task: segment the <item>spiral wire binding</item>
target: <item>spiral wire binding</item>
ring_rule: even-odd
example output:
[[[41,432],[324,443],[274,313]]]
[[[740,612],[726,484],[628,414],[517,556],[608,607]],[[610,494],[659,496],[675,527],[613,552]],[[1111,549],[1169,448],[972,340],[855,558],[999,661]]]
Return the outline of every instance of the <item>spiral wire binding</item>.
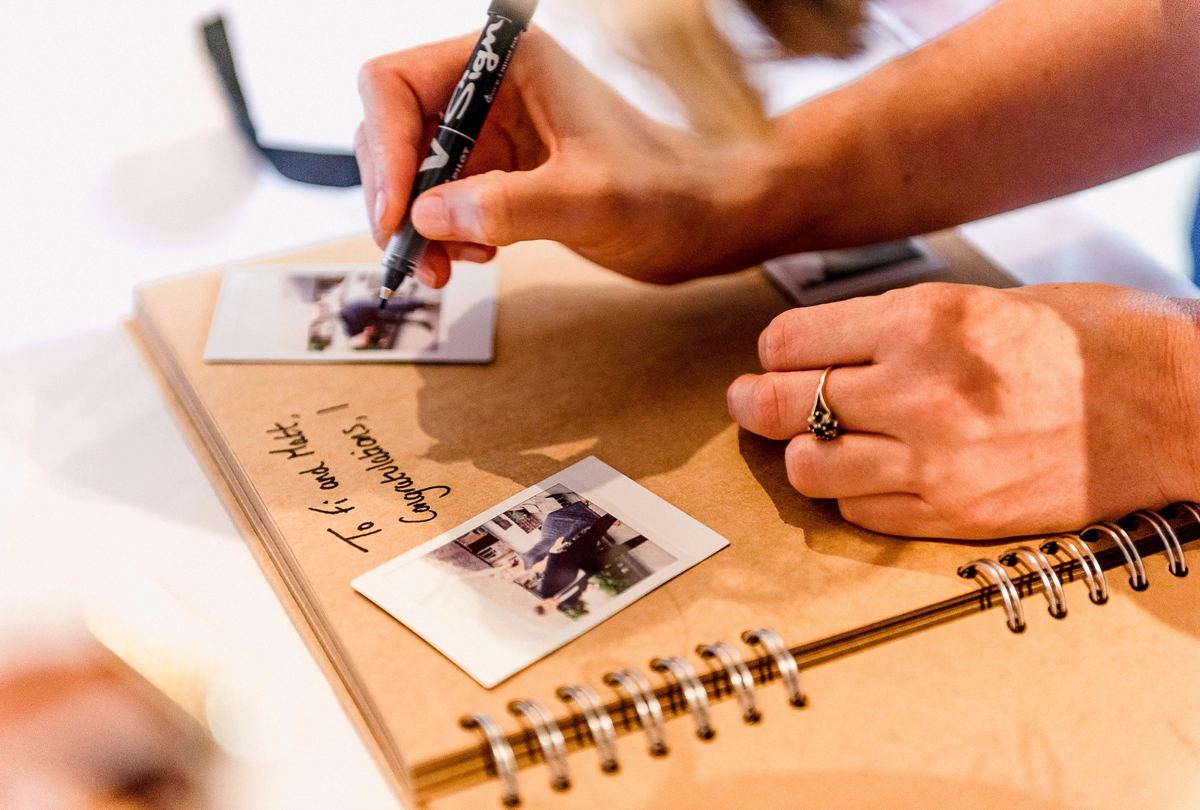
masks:
[[[1023,608],[1020,595],[1004,568],[998,562],[985,558],[981,558],[959,568],[957,572],[960,577],[974,579],[982,572],[989,574],[1003,601],[1007,617],[1007,627],[1015,634],[1023,633],[1026,628]]]
[[[1184,501],[1177,504],[1175,506],[1186,509],[1190,512],[1197,523],[1200,523],[1200,504],[1193,502]]]
[[[544,758],[551,774],[551,788],[557,791],[565,791],[571,786],[566,755],[565,741],[561,731],[549,710],[541,702],[534,700],[514,700],[509,705],[509,711],[515,716],[522,716],[526,718],[535,732]]]
[[[1084,577],[1089,590],[1089,600],[1096,605],[1104,605],[1108,600],[1107,585],[1102,568],[1088,545],[1072,535],[1061,535],[1047,541],[1039,547],[1042,552],[1049,555],[1057,555],[1060,549],[1066,549],[1070,557],[1076,561]],[[1200,524],[1200,513],[1196,521]]]
[[[761,713],[758,709],[753,677],[740,654],[727,642],[719,641],[712,644],[701,644],[695,650],[702,659],[716,658],[724,668],[731,684],[735,690],[740,705],[742,709],[744,723],[755,724],[761,720]]]
[[[1062,584],[1050,561],[1042,551],[1027,546],[1023,546],[1006,552],[1000,556],[999,561],[1004,565],[1015,568],[1022,564],[1037,576],[1043,585],[1043,593],[1048,603],[1048,612],[1056,619],[1064,619],[1067,614]]]
[[[507,807],[517,807],[520,803],[520,798],[516,772],[517,768],[515,756],[509,743],[498,725],[487,714],[475,714],[460,721],[464,728],[470,730],[477,729],[481,730],[488,746],[496,772],[502,784],[502,804]]]
[[[1105,533],[1112,539],[1120,550],[1125,560],[1131,588],[1136,591],[1144,591],[1149,585],[1142,559],[1134,543],[1124,528],[1113,522],[1103,522],[1088,526],[1080,532],[1080,537],[1087,543],[1087,536],[1090,532]]]
[[[777,632],[767,628],[761,628],[753,631],[747,631],[742,634],[742,640],[749,645],[761,645],[773,659],[786,688],[790,705],[796,708],[804,708],[807,704],[808,700],[799,675],[799,669],[794,656],[786,646]]]
[[[671,715],[691,714],[701,740],[714,737],[709,711],[710,688],[714,698],[737,697],[747,723],[761,719],[754,684],[772,682],[777,676],[784,682],[790,705],[799,708],[808,703],[800,681],[798,656],[804,655],[805,668],[992,607],[996,595],[1004,606],[1008,628],[1017,634],[1027,629],[1021,599],[1041,589],[1047,600],[1049,613],[1057,619],[1067,615],[1063,581],[1074,581],[1077,571],[1085,579],[1092,604],[1104,605],[1109,597],[1103,570],[1124,565],[1135,592],[1149,587],[1142,558],[1137,542],[1117,522],[1094,523],[1076,534],[1052,535],[1037,548],[1023,546],[1005,551],[997,560],[980,558],[957,569],[960,576],[975,580],[985,573],[992,584],[985,584],[976,599],[956,598],[790,650],[776,632],[766,627],[742,633],[742,641],[767,653],[748,663],[726,642],[699,645],[695,651],[702,659],[719,661],[720,665],[702,679],[688,661],[679,655],[653,659],[651,669],[673,676],[657,692],[636,668],[607,673],[602,681],[628,698],[609,708],[588,685],[564,686],[557,691],[559,699],[579,706],[591,743],[600,752],[602,772],[611,773],[618,769],[613,716],[620,716],[625,730],[634,729],[624,712],[632,709],[647,737],[650,753],[659,758],[667,753],[662,698],[668,698]],[[537,701],[512,701],[509,712],[527,719],[557,791],[569,788],[563,731],[548,710]],[[477,714],[460,721],[464,728],[483,730],[492,768],[501,781],[503,803],[511,808],[520,802],[516,779],[517,761],[509,740],[486,714]],[[1156,512],[1141,511],[1122,520],[1128,524],[1146,523],[1161,544],[1173,576],[1187,576],[1183,545],[1169,521]],[[1177,517],[1186,511],[1200,527],[1200,503],[1180,502],[1169,507]],[[1104,535],[1111,539],[1121,558],[1115,558],[1110,548],[1094,552],[1091,545]],[[840,643],[840,653],[820,655],[817,650]],[[1022,566],[1029,571],[1013,580],[1004,565],[1018,572]],[[1051,559],[1061,552],[1068,558],[1056,566]],[[575,747],[586,747],[586,740],[576,737]]]
[[[1153,512],[1143,510],[1133,513],[1131,519],[1142,519],[1148,522],[1154,529],[1163,543],[1164,549],[1169,561],[1167,570],[1176,577],[1187,577],[1188,569],[1182,546],[1170,524],[1159,515]]]
[[[603,683],[615,689],[619,687],[625,690],[634,704],[642,727],[647,737],[648,749],[651,756],[658,757],[665,756],[669,750],[666,742],[661,705],[644,675],[635,669],[626,669],[619,672],[609,672],[603,678]]]
[[[682,688],[687,705],[696,725],[696,736],[702,740],[711,740],[715,735],[709,713],[709,703],[707,691],[699,679],[695,670],[689,662],[680,656],[671,656],[652,660],[650,665],[653,670],[663,673],[670,673]]]
[[[600,755],[601,762],[600,767],[603,773],[610,774],[619,771],[619,763],[616,748],[615,730],[610,715],[595,691],[589,685],[561,686],[557,692],[558,698],[564,702],[574,701],[583,711],[594,743]]]

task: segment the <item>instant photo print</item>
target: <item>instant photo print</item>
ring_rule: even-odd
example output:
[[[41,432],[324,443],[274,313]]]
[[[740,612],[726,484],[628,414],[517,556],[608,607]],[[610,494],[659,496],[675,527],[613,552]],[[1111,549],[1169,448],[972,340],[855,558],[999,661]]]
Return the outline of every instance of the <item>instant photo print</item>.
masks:
[[[384,275],[379,265],[297,265],[274,268],[233,269],[225,273],[204,356],[208,362],[443,362],[488,363],[492,358],[498,273],[495,264],[456,263],[449,283],[441,290],[428,289],[410,277],[380,309],[379,292]]]
[[[659,586],[728,545],[727,540],[591,456],[450,531],[356,579],[353,587],[430,643],[486,688],[497,684],[595,626]]]

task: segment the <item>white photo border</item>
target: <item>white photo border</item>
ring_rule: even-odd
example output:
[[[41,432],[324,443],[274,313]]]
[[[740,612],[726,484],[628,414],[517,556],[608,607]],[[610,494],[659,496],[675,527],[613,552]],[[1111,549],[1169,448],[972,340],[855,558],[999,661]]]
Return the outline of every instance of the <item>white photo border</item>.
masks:
[[[665,583],[730,544],[728,540],[596,458],[588,457],[446,532],[353,580],[352,587],[435,647],[485,688],[493,687],[576,638]],[[422,560],[430,551],[447,544],[558,483],[590,501],[672,555],[676,561],[650,574],[607,602],[594,615],[590,613],[561,628],[548,628],[496,609],[493,603],[454,575]]]

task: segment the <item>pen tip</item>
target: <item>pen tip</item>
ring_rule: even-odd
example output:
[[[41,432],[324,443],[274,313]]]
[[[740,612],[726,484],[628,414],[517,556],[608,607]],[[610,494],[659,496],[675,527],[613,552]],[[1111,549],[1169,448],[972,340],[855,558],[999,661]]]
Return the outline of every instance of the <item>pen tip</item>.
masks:
[[[385,309],[387,303],[387,299],[381,297],[379,301],[379,309],[381,310]]]
[[[394,291],[383,285],[380,291],[379,309],[383,310],[386,306],[388,300]]]

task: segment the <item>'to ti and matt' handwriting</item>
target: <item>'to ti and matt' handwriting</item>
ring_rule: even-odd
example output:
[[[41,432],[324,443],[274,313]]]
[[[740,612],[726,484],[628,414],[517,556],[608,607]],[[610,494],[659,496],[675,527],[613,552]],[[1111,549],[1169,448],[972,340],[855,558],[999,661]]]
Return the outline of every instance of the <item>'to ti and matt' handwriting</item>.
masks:
[[[327,528],[326,531],[351,546],[365,553],[368,549],[354,542],[368,536],[380,533],[383,529],[375,528],[374,522],[366,521],[354,528],[361,533],[345,536],[332,528]],[[348,498],[342,498],[331,504],[327,499],[321,504],[332,508],[308,507],[309,511],[330,515],[345,515],[356,508],[351,505],[342,505],[348,502]]]
[[[308,440],[300,426],[298,420],[289,425],[284,425],[280,422],[276,422],[273,428],[266,432],[276,441],[286,441],[287,445],[268,451],[271,454],[285,454],[288,460],[314,455],[315,451],[308,449]],[[320,461],[312,468],[299,471],[300,475],[313,475],[322,490],[331,490],[337,488],[338,482],[324,462]],[[293,419],[299,420],[298,415],[292,415]]]
[[[284,454],[290,460],[305,456],[314,455],[315,451],[307,449],[308,440],[299,426],[299,415],[293,414],[291,419],[298,420],[286,426],[280,422],[276,422],[273,428],[267,431],[267,435],[272,435],[273,441],[282,441],[286,444],[269,451],[270,454]]]
[[[394,491],[403,495],[407,507],[414,517],[410,518],[402,517],[397,520],[402,523],[423,523],[435,519],[438,514],[426,501],[430,497],[443,498],[451,492],[451,488],[444,485],[435,485],[420,487],[395,463],[389,452],[382,447],[376,438],[371,435],[369,427],[364,423],[367,417],[360,415],[350,427],[341,431],[357,448],[350,454],[360,461],[366,462],[365,470],[379,474],[381,485],[390,485]]]
[[[300,426],[298,415],[292,414],[293,423],[286,425],[278,421],[266,433],[271,436],[273,441],[285,443],[267,452],[271,454],[280,454],[290,461],[307,456],[315,455],[315,451],[308,448],[308,440]],[[345,533],[332,528],[325,529],[328,533],[365,554],[369,550],[355,541],[382,532],[372,521],[365,521]],[[297,471],[297,475],[311,475],[321,490],[333,490],[339,486],[339,482],[323,460],[314,466]],[[332,503],[328,500],[322,501],[322,507],[308,507],[309,511],[332,516],[341,516],[353,511],[355,507],[348,504],[348,498],[341,498]]]

